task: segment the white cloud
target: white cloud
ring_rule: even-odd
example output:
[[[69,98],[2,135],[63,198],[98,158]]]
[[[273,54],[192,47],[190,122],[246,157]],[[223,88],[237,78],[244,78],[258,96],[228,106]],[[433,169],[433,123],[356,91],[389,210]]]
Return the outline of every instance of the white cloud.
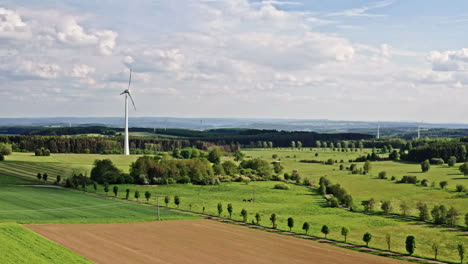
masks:
[[[96,69],[85,64],[82,64],[78,65],[74,65],[72,70],[70,76],[78,78],[85,78],[89,77],[89,75],[93,74],[96,70]]]
[[[464,48],[459,50],[452,50],[441,52],[437,51],[433,51],[428,54],[426,58],[432,65],[433,70],[438,71],[464,71],[468,70],[468,48]]]
[[[382,17],[385,15],[379,14],[372,14],[367,11],[370,11],[376,9],[383,8],[393,4],[395,0],[386,0],[378,2],[377,2],[370,5],[363,6],[358,8],[354,8],[328,14],[328,16],[335,16],[354,17]]]
[[[3,38],[24,39],[29,37],[29,30],[26,23],[24,23],[21,17],[17,12],[13,10],[0,7],[0,39]]]

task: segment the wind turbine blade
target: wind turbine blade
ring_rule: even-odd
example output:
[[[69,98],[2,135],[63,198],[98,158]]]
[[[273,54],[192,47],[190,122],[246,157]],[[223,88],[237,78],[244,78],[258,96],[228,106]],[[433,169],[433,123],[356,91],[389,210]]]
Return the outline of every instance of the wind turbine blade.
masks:
[[[130,67],[130,74],[129,78],[128,89],[130,89],[131,79],[132,74],[132,70]]]
[[[133,99],[129,90],[128,94],[131,100],[135,110],[136,110],[136,107]]]

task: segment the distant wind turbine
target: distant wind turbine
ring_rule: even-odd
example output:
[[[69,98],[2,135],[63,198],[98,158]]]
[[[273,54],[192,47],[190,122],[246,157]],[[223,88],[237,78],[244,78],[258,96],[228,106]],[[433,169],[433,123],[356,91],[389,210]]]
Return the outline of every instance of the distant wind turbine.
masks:
[[[417,134],[417,138],[420,139],[420,134],[421,126],[423,122],[422,120],[418,125]]]
[[[131,100],[135,110],[136,110],[136,107],[133,99],[131,95],[130,89],[131,79],[132,69],[130,69],[130,75],[129,79],[128,88],[125,90],[119,95],[121,95],[125,94],[125,128],[124,147],[124,155],[128,155],[130,154],[129,147],[129,141],[128,122],[128,98],[129,96]]]
[[[377,137],[375,138],[380,139],[380,123],[378,123],[377,126]]]

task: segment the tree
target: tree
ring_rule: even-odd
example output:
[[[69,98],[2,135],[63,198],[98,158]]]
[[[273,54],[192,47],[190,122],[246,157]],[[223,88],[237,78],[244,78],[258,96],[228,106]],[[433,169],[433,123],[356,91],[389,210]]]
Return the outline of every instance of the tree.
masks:
[[[219,203],[217,204],[218,216],[221,216],[221,214],[223,211],[223,207],[221,203]]]
[[[140,193],[137,189],[134,194],[134,198],[138,201],[140,196]]]
[[[0,143],[0,156],[6,156],[11,154],[12,152],[12,145],[10,144],[4,143]]]
[[[386,234],[385,237],[387,245],[388,251],[391,251],[391,234]]]
[[[458,244],[457,247],[460,259],[460,263],[462,264],[464,259],[465,252],[465,248],[463,244]]]
[[[327,236],[330,232],[330,231],[327,225],[323,225],[321,229],[321,231],[324,235],[326,239],[327,237]]]
[[[348,227],[342,227],[341,230],[341,235],[344,236],[344,241],[346,244],[347,240],[347,237],[350,231]]]
[[[288,226],[290,230],[291,231],[294,226],[294,219],[291,217],[290,216],[287,220]]]
[[[42,178],[42,174],[41,173],[37,173],[36,177],[37,177],[38,180],[41,180]]]
[[[177,207],[178,209],[180,204],[181,200],[180,202],[180,197],[179,196],[175,196],[174,199],[174,203]]]
[[[406,216],[409,214],[409,208],[408,204],[404,201],[400,204],[400,209],[403,215]]]
[[[243,209],[241,211],[241,215],[243,219],[243,222],[247,222],[247,217],[248,215],[247,210]]]
[[[468,228],[468,213],[466,213],[465,216],[465,224]]]
[[[127,199],[128,201],[130,193],[130,189],[127,188],[126,191],[126,198],[124,199]]]
[[[291,147],[293,150],[296,146],[296,145],[295,141],[291,141]]]
[[[245,156],[246,155],[239,150],[236,150],[234,154],[234,160],[237,161],[242,161],[244,158]]]
[[[273,169],[276,174],[282,173],[281,172],[284,168],[280,162],[275,162],[273,165]]]
[[[229,214],[229,218],[231,219],[232,217],[233,207],[231,203],[230,202],[227,206],[227,210]]]
[[[370,200],[366,201],[365,200],[360,203],[363,205],[365,213],[366,212],[373,212],[374,210],[375,205],[375,201],[372,197]]]
[[[109,184],[108,183],[104,183],[104,190],[106,194],[107,195],[108,195],[109,189]]]
[[[368,160],[367,159],[363,167],[364,172],[369,173],[372,168],[371,162]]]
[[[421,168],[422,172],[426,172],[429,171],[430,167],[430,163],[429,160],[424,160],[426,161],[421,162]]]
[[[261,215],[257,212],[255,216],[257,226],[258,225],[260,225],[261,217]]]
[[[447,223],[447,210],[444,205],[437,206],[437,205],[431,210],[431,214],[435,224],[443,224]]]
[[[179,148],[177,148],[173,150],[172,153],[172,157],[176,158],[177,159],[182,157],[181,154],[181,152]]]
[[[303,146],[301,141],[297,141],[297,145],[296,143],[297,147],[297,148],[301,149],[302,147]]]
[[[97,190],[97,182],[93,181],[93,188],[96,193]]]
[[[456,156],[450,156],[448,160],[448,166],[450,167],[454,167],[457,161],[457,160]]]
[[[223,153],[219,147],[215,147],[209,152],[208,156],[208,160],[213,163],[215,164],[219,164],[222,156],[223,156]]]
[[[166,205],[167,208],[168,206],[169,202],[170,204],[170,198],[171,200],[170,196],[165,196],[164,201]]]
[[[389,214],[392,210],[392,206],[391,201],[382,201],[381,205],[381,209],[383,210],[385,214]]]
[[[439,248],[440,246],[438,242],[434,242],[432,245],[432,249],[434,252],[434,258],[436,261],[438,256],[439,250]]]
[[[44,182],[45,183],[46,183],[48,178],[48,174],[46,173],[45,172],[42,176],[42,178]]]
[[[273,213],[273,215],[272,213],[270,217],[269,221],[270,220],[272,224],[272,228],[276,229],[276,222],[277,218],[275,213]]]
[[[121,178],[122,172],[114,165],[110,159],[105,159],[103,160],[95,160],[93,169],[91,171],[91,177],[90,175],[91,180],[95,181],[101,184],[106,183],[112,184],[121,183],[119,180]]]
[[[466,162],[461,165],[459,167],[460,172],[464,174],[466,177],[468,174],[468,162]]]
[[[366,244],[366,246],[367,248],[372,238],[372,234],[368,232],[366,232],[363,236],[363,240]]]
[[[119,187],[118,189],[118,186],[114,186],[113,189],[114,196],[117,197],[118,191]]]
[[[318,139],[315,144],[317,148],[321,148],[321,143]]]
[[[451,226],[455,226],[459,218],[460,214],[454,207],[451,207],[447,213],[447,223]]]
[[[428,207],[426,203],[418,202],[417,204],[417,208],[419,212],[419,219],[423,221],[427,221],[429,218],[429,211]]]
[[[448,184],[448,182],[446,181],[441,181],[439,184],[439,187],[440,185],[441,189],[445,189],[445,188]]]
[[[411,255],[413,254],[416,247],[415,238],[414,236],[407,236],[405,243],[405,248],[409,255]]]
[[[308,222],[304,222],[302,227],[302,231],[303,229],[306,235],[307,235],[308,232],[310,228],[310,226]]]
[[[148,204],[150,197],[151,199],[151,193],[148,191],[145,192],[145,197],[147,201]]]
[[[56,184],[59,184],[61,181],[61,176],[59,175],[57,175],[56,180]]]

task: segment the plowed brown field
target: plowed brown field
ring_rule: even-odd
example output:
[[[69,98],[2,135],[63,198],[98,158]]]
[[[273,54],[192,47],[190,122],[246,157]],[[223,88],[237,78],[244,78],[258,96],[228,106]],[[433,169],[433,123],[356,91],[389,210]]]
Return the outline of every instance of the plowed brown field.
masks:
[[[99,264],[166,263],[247,263],[251,264],[260,263],[308,263],[333,264],[338,263],[383,264],[393,263],[398,264],[406,262],[396,260],[353,251],[302,239],[294,238],[214,221],[202,220],[187,220],[133,223],[97,224],[34,224],[25,226],[42,235],[62,245]]]

